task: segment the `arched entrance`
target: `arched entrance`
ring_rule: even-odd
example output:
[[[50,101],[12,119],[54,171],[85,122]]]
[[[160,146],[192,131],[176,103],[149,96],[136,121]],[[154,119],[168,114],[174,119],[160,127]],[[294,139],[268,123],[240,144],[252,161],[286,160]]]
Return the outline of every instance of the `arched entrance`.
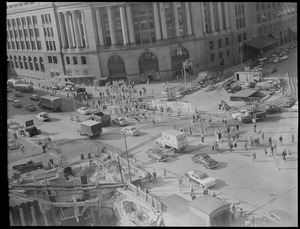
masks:
[[[123,59],[118,55],[114,55],[109,58],[108,63],[109,78],[113,80],[116,79],[126,79],[126,72],[125,63]]]
[[[181,77],[182,75],[183,66],[183,62],[190,58],[189,53],[184,47],[180,47],[176,49],[175,49],[172,54],[171,58],[172,64],[172,72],[173,78]]]
[[[140,56],[138,61],[141,78],[141,82],[144,82],[148,80],[149,78],[149,81],[160,80],[159,73],[159,65],[157,56],[151,52],[145,52]]]

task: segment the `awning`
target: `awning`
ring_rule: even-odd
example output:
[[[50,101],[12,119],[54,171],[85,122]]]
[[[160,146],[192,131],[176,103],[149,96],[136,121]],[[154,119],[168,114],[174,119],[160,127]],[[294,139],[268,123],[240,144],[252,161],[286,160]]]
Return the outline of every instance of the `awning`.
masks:
[[[60,78],[70,79],[77,78],[94,78],[94,75],[72,75],[70,76],[61,76]]]
[[[108,77],[103,77],[97,80],[101,81],[104,81],[108,79]]]
[[[257,49],[259,49],[259,50],[272,45],[278,42],[276,41],[278,40],[269,37],[267,36],[260,36],[262,37],[257,37],[250,40],[243,42],[246,44]]]

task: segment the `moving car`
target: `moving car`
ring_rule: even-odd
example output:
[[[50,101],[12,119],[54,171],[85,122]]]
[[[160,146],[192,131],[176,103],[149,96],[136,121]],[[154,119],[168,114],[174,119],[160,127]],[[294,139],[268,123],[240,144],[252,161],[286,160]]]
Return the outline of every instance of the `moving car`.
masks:
[[[20,144],[19,143],[14,140],[16,139],[9,139],[8,142],[8,147],[11,151],[12,150],[16,149],[20,147]]]
[[[216,184],[216,182],[215,178],[210,177],[204,172],[197,170],[189,170],[185,175],[189,181],[193,181],[192,180],[200,184],[200,186],[205,187],[210,187]]]
[[[14,95],[17,97],[23,97],[23,94],[20,92],[16,92]]]
[[[33,104],[27,104],[25,107],[25,109],[31,112],[34,111],[36,111],[36,109]]]
[[[22,106],[22,104],[20,100],[15,100],[13,104],[13,106],[17,108],[21,108]]]
[[[91,113],[90,109],[89,111],[87,107],[81,107],[77,109],[77,111],[78,113],[86,115],[91,114]]]
[[[165,153],[167,152],[159,148],[152,148],[154,149],[149,149],[144,152],[147,154],[148,158],[151,158],[157,160],[158,162],[162,162],[168,159],[169,157],[169,155]],[[170,149],[169,152],[171,153]]]
[[[36,117],[37,117],[37,119],[43,122],[45,121],[49,121],[49,118],[48,113],[44,112],[40,112]]]
[[[200,153],[198,154],[197,154],[192,157],[192,161],[195,163],[197,163],[201,164],[205,167],[210,169],[217,166],[218,164],[219,163],[212,158],[206,153]]]
[[[8,96],[7,99],[9,102],[14,102],[19,99],[15,98],[17,97],[12,96]]]
[[[140,132],[137,128],[132,126],[129,126],[121,129],[121,134],[125,133],[126,134],[130,134],[131,136],[135,136],[140,134]]]
[[[282,109],[283,108],[277,105],[270,105],[266,107],[266,110],[267,114],[276,113],[281,111]]]
[[[30,97],[31,100],[38,101],[40,100],[40,96],[36,94],[32,94]]]
[[[123,126],[128,124],[129,123],[125,120],[126,119],[122,117],[118,117],[114,119],[113,118],[112,122],[117,125]]]

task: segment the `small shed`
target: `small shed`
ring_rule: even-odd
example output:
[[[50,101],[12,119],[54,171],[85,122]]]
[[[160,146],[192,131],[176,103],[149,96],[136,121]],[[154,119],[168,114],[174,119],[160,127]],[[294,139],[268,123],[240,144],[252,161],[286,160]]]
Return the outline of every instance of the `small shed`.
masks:
[[[252,89],[245,89],[237,92],[230,96],[230,101],[243,101],[247,102],[256,101],[254,100],[260,101],[260,99],[266,96],[265,94],[259,91]]]

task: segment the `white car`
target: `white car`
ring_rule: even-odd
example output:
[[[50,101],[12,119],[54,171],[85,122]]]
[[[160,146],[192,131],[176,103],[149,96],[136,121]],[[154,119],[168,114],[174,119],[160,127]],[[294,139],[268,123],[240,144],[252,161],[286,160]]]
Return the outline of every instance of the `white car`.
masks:
[[[123,126],[128,124],[129,123],[125,120],[126,119],[122,117],[118,117],[114,119],[113,118],[112,122],[117,125]]]
[[[81,107],[77,109],[77,111],[78,113],[86,115],[91,114],[91,113],[90,109],[89,111],[87,107]]]
[[[247,109],[243,109],[245,110],[241,110],[235,113],[232,113],[231,116],[235,119],[236,119],[240,116],[244,115],[246,113]]]
[[[189,170],[185,175],[189,181],[193,180],[198,183],[203,187],[207,187],[207,188],[212,186],[216,184],[216,179],[212,177],[210,177],[204,172],[197,170]]]
[[[12,150],[16,149],[20,147],[20,144],[13,139],[9,139],[11,140],[8,140],[8,147],[11,151]]]
[[[279,59],[284,60],[288,59],[288,55],[285,55],[283,56]]]
[[[281,60],[280,59],[279,57],[275,57],[273,61],[273,63],[277,63]]]
[[[125,133],[126,134],[130,134],[131,136],[135,136],[140,134],[140,132],[137,128],[132,126],[129,126],[121,129],[121,134]]]
[[[298,112],[298,100],[292,107],[292,111]]]
[[[49,121],[49,118],[48,113],[44,112],[40,112],[36,117],[37,117],[37,119],[43,122],[45,121]]]

